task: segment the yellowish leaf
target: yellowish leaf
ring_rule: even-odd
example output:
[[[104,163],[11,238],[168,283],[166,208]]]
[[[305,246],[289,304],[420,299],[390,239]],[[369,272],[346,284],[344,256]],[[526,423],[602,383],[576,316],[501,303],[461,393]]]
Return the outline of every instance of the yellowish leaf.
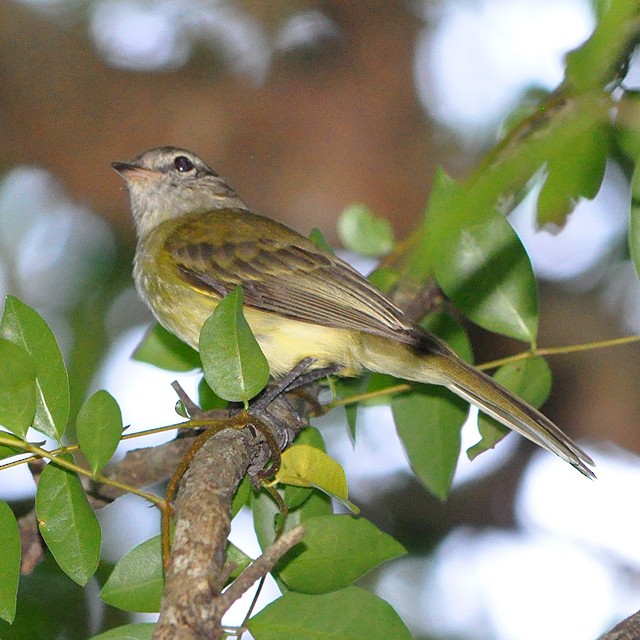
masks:
[[[306,487],[315,487],[341,502],[353,512],[358,513],[359,509],[348,500],[348,492],[345,473],[341,465],[319,449],[308,445],[301,444],[292,446],[283,453],[280,468],[276,475],[276,480],[281,483],[290,485]]]

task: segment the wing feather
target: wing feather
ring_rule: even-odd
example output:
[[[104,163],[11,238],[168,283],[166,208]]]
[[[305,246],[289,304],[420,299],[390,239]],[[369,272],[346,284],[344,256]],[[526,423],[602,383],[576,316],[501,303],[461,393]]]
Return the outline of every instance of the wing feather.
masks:
[[[296,320],[379,335],[410,343],[415,342],[415,329],[403,318],[403,313],[361,275],[341,259],[324,251],[305,238],[274,221],[243,210],[225,210],[191,217],[172,230],[165,240],[165,246],[175,262],[178,276],[205,294],[223,296],[240,284],[243,288],[245,304],[256,309],[277,313]]]

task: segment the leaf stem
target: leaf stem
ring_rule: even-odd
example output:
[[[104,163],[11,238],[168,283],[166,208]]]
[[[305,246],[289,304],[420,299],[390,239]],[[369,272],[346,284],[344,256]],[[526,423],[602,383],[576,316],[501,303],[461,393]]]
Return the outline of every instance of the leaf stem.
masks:
[[[337,407],[344,406],[385,396],[403,393],[412,389],[414,385],[411,383],[401,383],[396,385],[370,392],[366,392],[335,400],[325,405],[327,412]]]
[[[53,451],[49,451],[26,441],[18,442],[12,439],[5,439],[0,436],[0,444],[8,444],[12,447],[20,446],[24,451],[33,454],[28,458],[17,461],[22,464],[32,460],[44,458],[57,465],[63,468],[77,473],[93,480],[101,484],[109,485],[126,491],[132,493],[141,497],[162,509],[165,503],[164,499],[126,484],[110,478],[101,474],[95,474],[73,462],[60,457],[74,449],[78,449],[78,445],[73,445],[69,447],[62,447]],[[10,463],[5,465],[0,466],[0,471],[13,465],[17,463]]]
[[[500,367],[504,365],[540,356],[548,356],[561,355],[612,347],[640,342],[640,335],[633,335],[623,337],[559,347],[535,348],[516,354],[477,365],[476,368],[483,371]],[[414,387],[416,383],[402,383],[370,392],[366,392],[335,400],[325,405],[327,413],[334,408],[406,392]]]
[[[188,420],[186,421],[165,426],[152,428],[132,433],[125,434],[121,437],[121,441],[162,433],[168,431],[179,429],[195,429],[210,426],[211,420]],[[48,457],[38,454],[33,455],[6,463],[0,464],[0,471],[24,464],[27,464],[43,457]],[[21,447],[25,452],[33,450],[28,447],[28,441],[3,438],[1,430],[0,432],[0,445],[4,445],[12,448]],[[76,451],[80,449],[79,444],[70,444],[49,451],[50,457],[55,457],[70,452]],[[17,453],[14,455],[21,455],[21,453]]]
[[[548,356],[561,355],[612,347],[638,342],[640,341],[640,335],[633,335],[593,342],[570,345],[561,347],[535,348],[515,355],[477,365],[478,369],[483,370],[496,368],[511,363],[539,356]]]

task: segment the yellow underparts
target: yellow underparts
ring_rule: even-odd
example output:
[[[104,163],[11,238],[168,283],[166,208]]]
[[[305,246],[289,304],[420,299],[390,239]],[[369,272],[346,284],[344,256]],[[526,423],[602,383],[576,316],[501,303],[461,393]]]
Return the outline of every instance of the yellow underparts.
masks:
[[[286,374],[305,357],[315,357],[314,369],[337,364],[342,367],[341,375],[354,376],[365,370],[387,373],[400,378],[440,384],[444,382],[442,375],[429,356],[419,355],[406,345],[390,339],[350,330],[329,327],[299,321],[245,306],[244,314],[270,365],[271,374],[276,377]],[[140,294],[147,302],[162,325],[192,347],[198,349],[200,328],[213,312],[219,299],[212,295],[203,293],[170,278],[158,278],[156,270],[136,270],[136,280]]]

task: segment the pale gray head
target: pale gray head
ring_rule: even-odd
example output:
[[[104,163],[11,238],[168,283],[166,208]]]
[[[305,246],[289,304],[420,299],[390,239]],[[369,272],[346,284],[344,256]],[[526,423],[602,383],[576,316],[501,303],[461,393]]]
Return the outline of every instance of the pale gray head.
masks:
[[[238,207],[247,208],[232,188],[228,186],[220,176],[206,165],[199,157],[189,151],[174,147],[160,147],[144,152],[128,162],[115,162],[111,165],[126,182],[130,195],[132,212],[138,234],[141,238],[166,219],[181,217],[188,213],[224,208]]]

